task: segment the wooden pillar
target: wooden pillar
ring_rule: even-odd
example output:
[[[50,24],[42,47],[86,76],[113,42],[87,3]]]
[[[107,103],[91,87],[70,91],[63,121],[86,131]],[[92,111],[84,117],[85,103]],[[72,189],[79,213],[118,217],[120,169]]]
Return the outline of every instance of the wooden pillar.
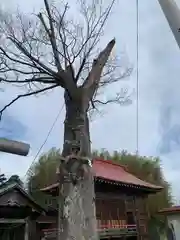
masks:
[[[127,225],[128,220],[127,222],[127,214],[128,208],[127,203],[128,205],[127,200],[127,196],[125,195],[123,196],[124,204],[124,217]],[[125,237],[124,235],[123,240],[126,240],[126,236]]]
[[[35,226],[36,222],[34,224],[34,220],[30,218],[28,220],[28,240],[36,240],[36,224]]]
[[[134,198],[134,214],[136,219],[134,220],[136,220],[137,234],[137,240],[141,240],[140,226],[139,219],[139,211],[137,203],[137,197],[136,196],[132,197]]]
[[[136,214],[137,223],[138,235],[138,240],[148,240],[149,238],[147,229],[149,227],[147,226],[148,224],[147,214],[145,206],[145,200],[143,196],[139,196],[139,198],[135,198]],[[139,203],[137,202],[140,201]]]
[[[40,235],[40,231],[38,227],[37,226],[36,219],[34,219],[30,217],[28,219],[28,236],[27,240],[39,240],[41,239]]]
[[[146,230],[144,238],[144,240],[148,240],[150,236],[149,235],[149,211],[147,203],[147,196],[142,196],[144,205],[144,215],[145,219],[143,220],[145,220]]]
[[[24,240],[29,240],[29,230],[28,223],[28,219],[26,219],[25,225],[24,236]]]
[[[124,215],[126,223],[127,223],[127,214],[128,208],[127,203],[127,199],[126,195],[123,196],[124,204]]]

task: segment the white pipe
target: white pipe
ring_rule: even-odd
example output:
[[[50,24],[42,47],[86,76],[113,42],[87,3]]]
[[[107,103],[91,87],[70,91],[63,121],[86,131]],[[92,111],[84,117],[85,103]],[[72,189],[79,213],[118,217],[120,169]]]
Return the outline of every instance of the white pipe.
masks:
[[[180,49],[180,10],[177,4],[176,4],[175,0],[158,0],[159,3],[167,20],[172,31],[176,41]]]

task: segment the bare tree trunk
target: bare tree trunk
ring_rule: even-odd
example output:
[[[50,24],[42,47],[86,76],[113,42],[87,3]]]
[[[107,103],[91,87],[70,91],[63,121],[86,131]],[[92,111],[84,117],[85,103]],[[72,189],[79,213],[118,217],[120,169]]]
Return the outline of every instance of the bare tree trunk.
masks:
[[[62,156],[66,157],[72,154],[74,148],[80,147],[77,154],[77,164],[80,164],[80,167],[73,169],[75,170],[70,169],[70,171],[78,177],[77,181],[72,181],[71,176],[64,179],[61,190],[61,196],[63,200],[63,210],[61,216],[61,227],[60,240],[70,240],[74,239],[79,240],[97,240],[97,230],[95,206],[94,185],[94,180],[91,165],[85,164],[85,167],[81,162],[82,157],[86,157],[90,158],[90,143],[89,122],[87,114],[87,105],[85,108],[84,103],[82,96],[75,100],[70,98],[67,92],[65,92],[66,116],[65,120],[64,133],[64,144]]]

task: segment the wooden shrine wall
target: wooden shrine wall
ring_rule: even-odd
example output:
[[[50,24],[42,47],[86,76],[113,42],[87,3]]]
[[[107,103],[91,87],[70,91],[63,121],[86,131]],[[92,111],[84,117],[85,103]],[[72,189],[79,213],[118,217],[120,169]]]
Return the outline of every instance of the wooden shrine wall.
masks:
[[[98,228],[119,228],[135,226],[137,229],[138,240],[144,240],[148,239],[148,213],[147,211],[145,197],[142,195],[137,196],[133,195],[125,195],[109,194],[111,193],[106,194],[106,197],[100,193],[99,194],[95,194],[97,195],[96,202],[96,209],[98,225]]]

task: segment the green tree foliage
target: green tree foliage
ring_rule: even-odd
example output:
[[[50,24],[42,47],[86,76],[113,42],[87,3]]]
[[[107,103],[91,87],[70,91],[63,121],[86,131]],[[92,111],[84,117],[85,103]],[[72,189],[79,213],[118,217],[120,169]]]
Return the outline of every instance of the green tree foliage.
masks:
[[[0,185],[4,183],[7,179],[6,180],[5,174],[0,174]]]
[[[43,205],[47,204],[51,201],[51,197],[44,194],[40,191],[40,189],[56,182],[57,180],[56,172],[59,162],[60,156],[60,152],[58,149],[52,148],[50,151],[44,154],[39,158],[38,162],[35,163],[31,170],[33,174],[28,179],[28,188],[29,192],[37,202]]]
[[[105,159],[109,159],[127,167],[128,171],[136,176],[141,179],[149,182],[154,184],[162,186],[164,189],[160,192],[156,194],[149,196],[147,202],[149,211],[149,215],[151,219],[155,219],[154,221],[160,220],[159,215],[157,215],[158,210],[162,209],[162,208],[171,206],[172,202],[171,189],[169,183],[165,179],[163,175],[160,159],[158,158],[145,157],[137,156],[129,154],[125,151],[121,152],[116,151],[111,154],[107,151],[104,150],[100,151],[93,151],[93,158],[99,157]],[[47,153],[41,156],[38,162],[32,167],[33,176],[29,178],[28,183],[29,189],[35,199],[40,203],[44,203],[45,195],[40,192],[39,189],[46,186],[56,182],[57,178],[55,172],[56,174],[57,167],[59,163],[60,151],[54,148]],[[46,197],[46,203],[48,198]]]
[[[10,182],[14,183],[18,183],[21,187],[23,187],[23,183],[18,175],[12,175],[7,181],[7,183],[12,183]]]

